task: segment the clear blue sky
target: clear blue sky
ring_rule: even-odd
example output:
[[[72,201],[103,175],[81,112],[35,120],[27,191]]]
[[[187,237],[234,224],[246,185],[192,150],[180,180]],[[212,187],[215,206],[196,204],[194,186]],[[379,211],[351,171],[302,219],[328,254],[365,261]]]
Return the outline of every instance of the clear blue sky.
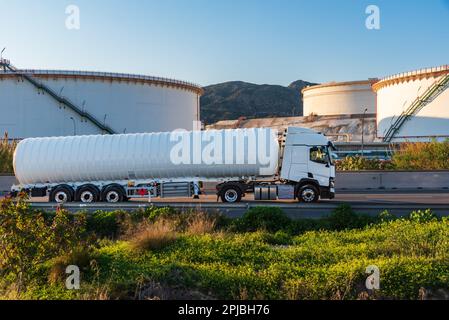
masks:
[[[0,48],[7,47],[5,55],[21,68],[92,70],[145,74],[176,78],[205,85],[232,80],[286,85],[297,79],[319,82],[365,79],[371,77],[381,77],[418,68],[449,64],[449,0],[418,1],[414,0],[337,0],[331,1],[269,0],[12,0],[0,0]],[[370,3],[380,7],[381,30],[365,29],[365,9]],[[65,9],[70,3],[80,7],[81,28],[77,31],[67,30]]]

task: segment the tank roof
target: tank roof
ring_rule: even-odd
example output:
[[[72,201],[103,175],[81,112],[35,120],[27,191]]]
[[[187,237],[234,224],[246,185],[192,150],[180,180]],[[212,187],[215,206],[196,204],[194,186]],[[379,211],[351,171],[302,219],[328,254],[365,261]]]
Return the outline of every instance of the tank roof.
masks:
[[[307,87],[302,90],[302,94],[303,93],[307,91],[321,88],[332,87],[342,86],[355,85],[371,85],[377,82],[379,80],[376,78],[370,78],[372,79],[364,80],[353,81],[337,82],[330,82],[322,84]]]
[[[82,71],[56,70],[45,70],[25,69],[21,69],[16,72],[0,70],[0,77],[6,77],[15,76],[18,74],[26,74],[41,78],[49,77],[60,78],[79,78],[96,80],[123,81],[130,81],[168,86],[179,88],[192,91],[200,95],[204,93],[203,88],[199,85],[193,83],[167,78],[142,75],[119,73],[100,72]]]
[[[377,92],[377,91],[386,86],[393,84],[401,83],[413,80],[417,80],[430,77],[438,77],[449,73],[449,65],[444,65],[437,67],[429,68],[425,68],[408,72],[400,73],[396,74],[383,78],[379,81],[373,85],[373,90]]]

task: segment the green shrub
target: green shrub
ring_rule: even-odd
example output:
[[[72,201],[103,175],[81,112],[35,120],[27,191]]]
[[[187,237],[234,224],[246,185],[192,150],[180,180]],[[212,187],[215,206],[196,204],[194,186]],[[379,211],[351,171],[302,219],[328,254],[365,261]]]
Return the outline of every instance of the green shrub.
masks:
[[[170,207],[149,207],[142,210],[138,210],[138,211],[133,213],[133,216],[135,220],[147,219],[148,220],[154,222],[159,219],[164,218],[164,219],[177,217],[176,216],[180,213],[174,209]]]
[[[280,208],[276,207],[254,207],[245,212],[243,217],[235,220],[235,227],[240,231],[245,231],[250,232],[260,230],[265,230],[271,232],[275,232],[281,230],[286,230],[290,229],[292,224],[292,220],[288,217],[285,214]]]
[[[364,157],[358,156],[349,156],[341,160],[336,161],[336,166],[337,170],[342,171],[350,171],[373,170],[389,170],[394,169],[394,167],[391,162],[392,161],[377,159],[369,159]]]
[[[336,161],[337,170],[342,171],[375,170],[449,170],[449,139],[442,142],[438,142],[435,140],[431,142],[418,142],[402,143],[394,152],[391,160],[369,159],[359,156],[349,156],[342,160]]]
[[[336,208],[330,216],[326,219],[330,230],[340,230],[357,228],[361,228],[366,226],[375,221],[375,219],[365,215],[359,215],[354,212],[350,205],[345,204]]]
[[[123,225],[130,217],[129,213],[122,211],[111,211],[109,212],[100,210],[95,212],[91,215],[88,215],[87,222],[87,231],[93,233],[97,236],[101,238],[107,237],[112,238],[117,238],[120,234],[122,230]]]
[[[437,218],[433,212],[429,209],[423,211],[421,210],[414,211],[410,214],[409,219],[412,221],[418,222],[420,223],[424,223],[436,220]]]
[[[397,218],[388,211],[389,210],[384,210],[377,216],[377,220],[380,222],[386,222],[391,221],[396,219]]]
[[[443,142],[438,142],[435,140],[429,143],[407,143],[402,145],[394,154],[392,160],[394,167],[398,170],[449,170],[449,138]]]
[[[69,254],[77,247],[89,244],[85,230],[85,218],[82,214],[72,218],[66,210],[58,210],[55,214],[52,219],[48,220],[40,213],[30,209],[28,204],[23,199],[19,198],[17,204],[7,199],[0,201],[0,278],[5,279],[18,284],[19,290],[29,284],[33,278],[39,266],[49,260],[64,254]]]

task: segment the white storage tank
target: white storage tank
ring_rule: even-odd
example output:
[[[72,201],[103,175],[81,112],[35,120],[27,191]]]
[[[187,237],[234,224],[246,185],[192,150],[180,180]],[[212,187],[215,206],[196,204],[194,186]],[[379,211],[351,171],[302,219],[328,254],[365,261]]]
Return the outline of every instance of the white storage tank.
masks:
[[[19,139],[30,137],[89,135],[108,133],[135,133],[169,131],[177,129],[193,130],[198,128],[197,122],[200,118],[200,98],[204,89],[194,84],[176,80],[147,76],[111,73],[41,70],[18,70],[14,72],[7,69],[0,71],[0,135],[7,131],[10,138]],[[69,100],[80,112],[75,111],[57,99],[60,98]],[[79,114],[85,112],[92,119]],[[106,133],[103,126],[112,129]],[[55,95],[50,94],[46,89],[50,89]],[[34,80],[34,84],[29,79]]]
[[[369,79],[371,80],[344,82],[335,82],[307,87],[302,90],[304,106],[304,117],[313,114],[321,116],[326,115],[363,115],[367,108],[367,114],[376,114],[375,95],[372,86],[378,79]]]
[[[16,176],[21,185],[102,182],[100,181],[151,180],[179,181],[190,180],[227,179],[256,176],[272,176],[277,172],[279,156],[279,146],[277,130],[259,128],[251,129],[197,131],[182,131],[166,133],[155,133],[58,137],[25,139],[19,143],[14,156],[14,167]]]
[[[381,80],[372,87],[377,93],[377,116],[378,136],[391,142],[416,141],[427,141],[432,138],[441,139],[449,138],[449,65],[444,66],[413,71],[390,76]],[[404,115],[409,115],[407,119],[402,121]],[[425,97],[432,92],[435,92],[428,98]],[[441,86],[437,88],[440,82]]]

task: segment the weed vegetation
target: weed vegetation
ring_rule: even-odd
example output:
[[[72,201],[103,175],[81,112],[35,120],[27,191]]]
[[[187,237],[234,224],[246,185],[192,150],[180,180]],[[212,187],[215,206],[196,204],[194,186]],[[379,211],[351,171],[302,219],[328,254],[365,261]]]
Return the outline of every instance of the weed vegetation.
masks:
[[[436,217],[430,210],[414,212],[405,218],[396,218],[385,211],[376,217],[357,215],[347,206],[341,207],[326,219],[291,220],[278,208],[252,208],[241,219],[231,219],[199,212],[180,213],[170,209],[152,208],[131,213],[119,212],[98,212],[90,215],[82,212],[72,215],[62,209],[55,213],[47,214],[31,210],[22,199],[16,203],[4,199],[0,207],[0,298],[5,299],[249,299],[415,299],[428,298],[428,292],[438,292],[443,299],[449,288],[449,219]],[[81,290],[67,290],[65,286],[67,265],[77,265],[81,273]],[[372,291],[365,288],[366,267],[376,265],[380,271],[380,289]]]
[[[360,156],[348,157],[342,160],[337,161],[337,170],[342,171],[376,170],[410,170],[414,171],[425,170],[449,170],[449,139],[442,142],[433,141],[428,143],[403,143],[396,151],[395,149],[391,160],[369,159]]]

